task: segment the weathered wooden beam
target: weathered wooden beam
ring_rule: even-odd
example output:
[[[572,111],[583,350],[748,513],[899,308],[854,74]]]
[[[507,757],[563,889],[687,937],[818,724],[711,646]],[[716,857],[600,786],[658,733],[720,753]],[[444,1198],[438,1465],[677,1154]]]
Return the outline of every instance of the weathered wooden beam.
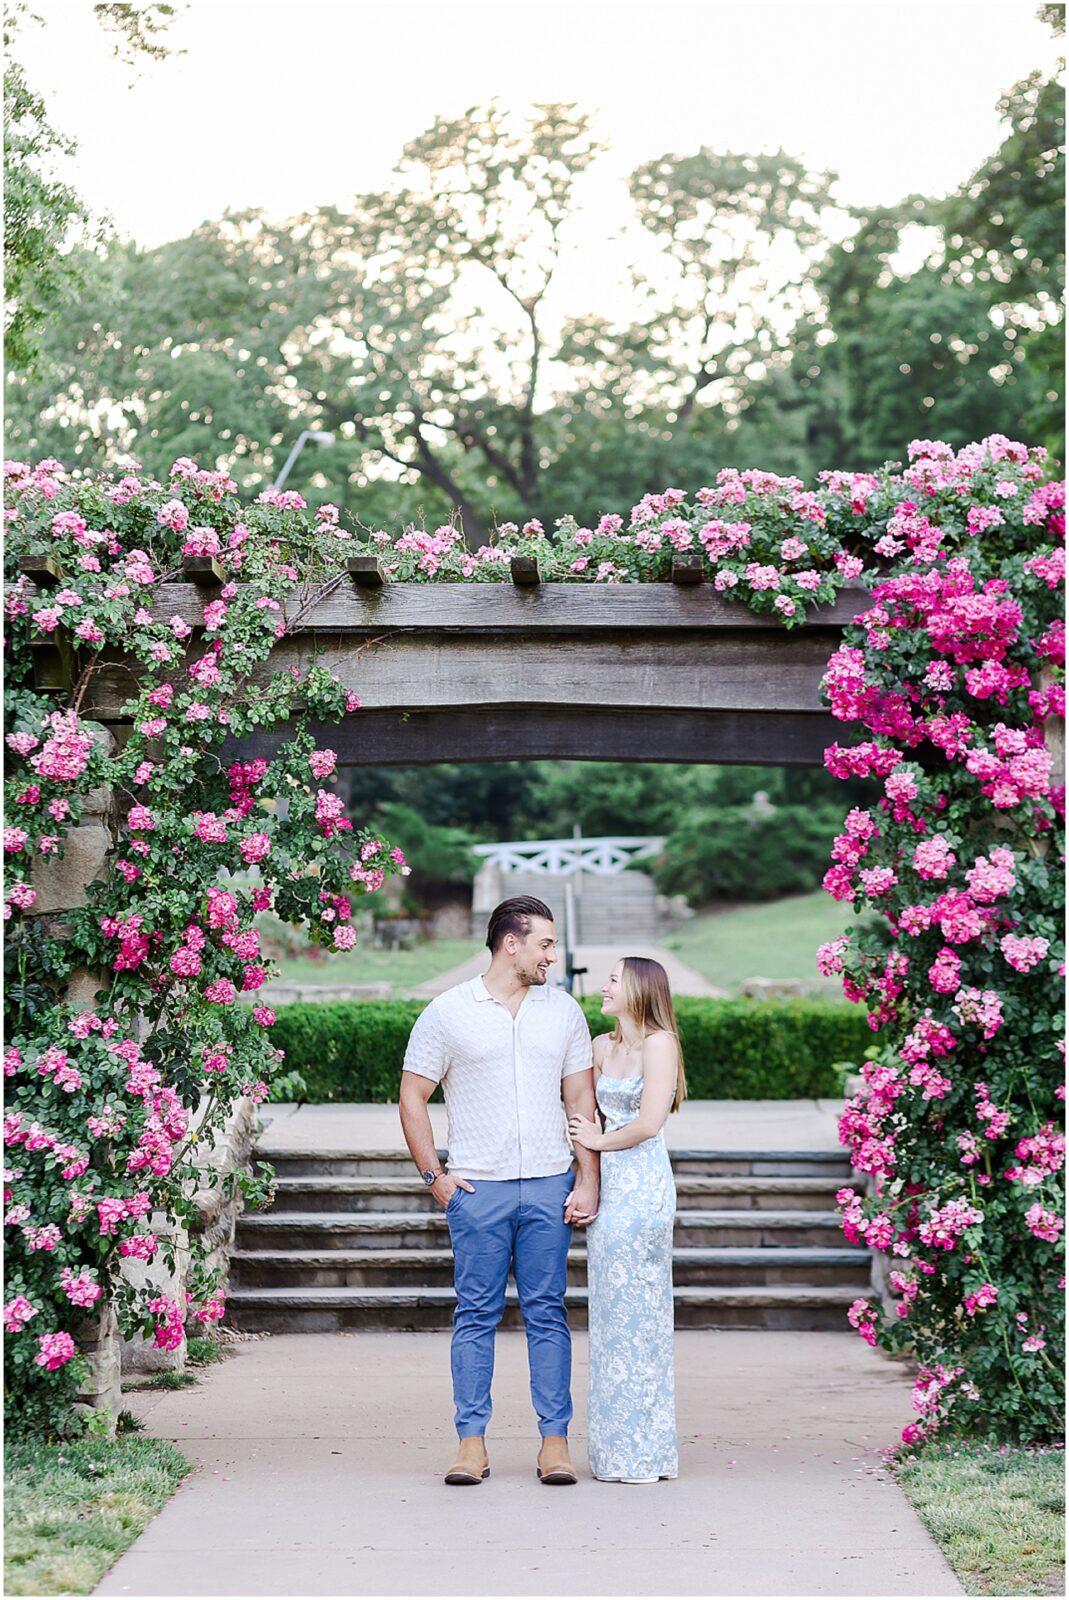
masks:
[[[513,556],[510,560],[510,571],[513,584],[519,588],[531,588],[539,586],[541,582],[541,578],[537,558],[529,556]]]
[[[509,706],[482,706],[453,711],[359,712],[336,723],[301,722],[320,745],[334,749],[342,766],[426,765],[441,762],[489,762],[540,759],[611,760],[629,759],[670,763],[820,766],[825,748],[844,733],[829,713],[641,712],[596,708]],[[293,737],[298,725],[293,725],[225,742],[220,753],[223,762],[272,757],[284,741]]]
[[[495,633],[604,634],[683,629],[705,632],[731,630],[762,634],[773,644],[788,635],[778,616],[753,614],[745,605],[723,599],[710,584],[684,585],[672,583],[588,585],[544,582],[521,593],[513,583],[388,583],[374,590],[354,585],[338,586],[303,613],[300,631],[378,635],[393,629]],[[176,614],[195,627],[202,624],[202,600],[192,584],[163,584],[154,592],[153,619],[165,621]],[[802,632],[839,630],[872,602],[867,589],[844,589],[833,605],[814,607]],[[292,600],[303,604],[315,590],[307,586],[293,588]]]
[[[63,580],[62,570],[53,557],[46,555],[31,555],[20,558],[19,569],[22,574],[32,580],[39,589],[47,589],[55,586]]]
[[[369,590],[382,590],[386,581],[385,571],[380,561],[375,556],[360,556],[347,558],[344,563],[344,568],[349,574],[354,584],[358,589]]]
[[[703,564],[702,558],[697,555],[678,554],[672,560],[671,579],[672,583],[679,586],[695,586],[701,583]]]
[[[348,635],[297,635],[281,639],[253,677],[263,683],[279,671],[324,666],[369,709],[396,711],[491,704],[557,707],[562,718],[576,705],[614,708],[821,712],[820,685],[833,644],[823,632],[803,630],[773,638],[743,631],[699,636],[680,632],[546,636],[535,633],[521,641],[510,635],[391,633],[357,644]],[[91,689],[94,716],[107,720],[130,693],[128,677],[117,701],[110,701],[111,674],[99,674]]]
[[[197,588],[223,586],[227,581],[225,572],[221,564],[215,556],[207,555],[191,555],[182,557],[182,570],[189,582]]]

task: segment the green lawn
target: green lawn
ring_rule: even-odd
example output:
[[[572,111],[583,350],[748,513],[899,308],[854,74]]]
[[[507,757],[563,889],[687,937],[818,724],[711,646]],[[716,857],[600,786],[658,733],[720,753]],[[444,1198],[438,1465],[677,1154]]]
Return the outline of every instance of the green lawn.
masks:
[[[349,953],[332,956],[321,962],[305,957],[287,959],[279,962],[278,982],[315,984],[360,984],[388,982],[391,986],[390,997],[402,997],[421,984],[466,961],[484,947],[482,940],[454,938],[427,941],[407,950],[386,951],[364,943]]]
[[[746,905],[719,912],[701,913],[663,941],[664,946],[716,986],[734,995],[749,978],[802,980],[812,994],[840,998],[840,980],[821,978],[815,968],[816,947],[840,935],[852,922],[851,914],[822,891],[765,904]],[[428,940],[408,950],[386,951],[362,942],[353,952],[319,961],[303,956],[280,961],[279,981],[312,984],[350,984],[389,983],[391,998],[404,996],[423,983],[467,961],[484,947],[479,938]]]
[[[1033,1452],[962,1444],[937,1447],[933,1445],[900,1458],[894,1469],[899,1484],[948,1559],[968,1594],[1000,1596],[1064,1594],[1064,1457],[1062,1451]]]
[[[849,910],[822,891],[768,903],[740,906],[727,911],[700,914],[661,943],[713,984],[734,995],[747,980],[755,977],[804,980],[814,995],[842,996],[840,980],[823,978],[816,972],[815,957],[818,946],[840,935],[854,922]]]
[[[84,1439],[62,1444],[9,1444],[5,1451],[4,1523],[5,1527],[5,1595],[88,1594],[172,1495],[191,1466],[170,1442],[123,1434],[115,1439]]]

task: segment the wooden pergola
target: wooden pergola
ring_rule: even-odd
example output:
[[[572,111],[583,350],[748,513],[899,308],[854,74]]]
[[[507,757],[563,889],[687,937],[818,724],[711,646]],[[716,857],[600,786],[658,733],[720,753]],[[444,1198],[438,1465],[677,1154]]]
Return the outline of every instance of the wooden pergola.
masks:
[[[671,583],[600,585],[541,583],[535,562],[513,559],[510,583],[389,583],[372,558],[353,558],[336,581],[315,591],[295,589],[285,609],[297,627],[277,644],[259,676],[320,662],[362,701],[360,709],[333,723],[307,723],[316,738],[336,750],[341,765],[385,765],[557,758],[703,763],[820,765],[824,748],[842,732],[820,701],[819,682],[844,628],[870,601],[867,589],[846,589],[832,605],[814,608],[805,626],[789,632],[776,617],[761,616],[721,598],[686,557],[676,562]],[[209,557],[185,561],[186,582],[161,585],[154,595],[153,619],[181,617],[197,630],[205,601],[218,593],[222,571]],[[129,669],[118,661],[93,676],[82,714],[115,725],[134,686]],[[227,758],[271,756],[292,730],[283,726],[230,742]]]

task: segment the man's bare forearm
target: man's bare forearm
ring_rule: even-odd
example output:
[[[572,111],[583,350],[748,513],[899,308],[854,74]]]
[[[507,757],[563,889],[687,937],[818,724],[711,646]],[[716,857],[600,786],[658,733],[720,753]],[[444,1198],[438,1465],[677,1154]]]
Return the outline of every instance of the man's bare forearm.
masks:
[[[577,1185],[591,1183],[600,1188],[600,1158],[598,1153],[576,1145],[574,1151],[577,1167]]]
[[[402,1130],[412,1158],[420,1172],[437,1169],[439,1162],[427,1101],[417,1094],[402,1089],[399,1099],[399,1108]]]

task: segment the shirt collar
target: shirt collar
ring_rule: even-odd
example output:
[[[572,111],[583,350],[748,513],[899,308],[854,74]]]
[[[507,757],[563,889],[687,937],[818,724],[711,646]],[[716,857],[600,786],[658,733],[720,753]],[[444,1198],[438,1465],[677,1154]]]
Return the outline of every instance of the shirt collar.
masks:
[[[485,985],[483,975],[479,975],[470,982],[469,989],[472,997],[476,1002],[492,1001],[496,998],[491,994]],[[528,988],[527,996],[536,1001],[545,1001],[548,997],[549,984],[539,986],[533,985]]]

